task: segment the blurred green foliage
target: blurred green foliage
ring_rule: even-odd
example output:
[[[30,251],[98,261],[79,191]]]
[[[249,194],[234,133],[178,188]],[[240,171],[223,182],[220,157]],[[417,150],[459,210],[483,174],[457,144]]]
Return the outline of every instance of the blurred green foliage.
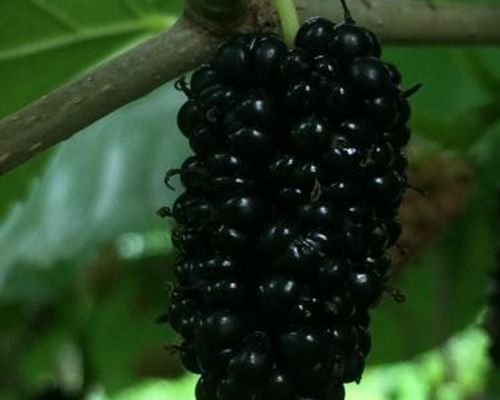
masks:
[[[175,126],[175,113],[183,97],[168,84],[94,124],[78,135],[0,179],[0,399],[29,399],[55,385],[77,398],[131,400],[166,398],[178,400],[192,399],[193,376],[184,375],[175,356],[162,348],[177,341],[170,329],[153,323],[168,304],[170,269],[173,255],[169,246],[168,223],[155,217],[155,210],[171,203],[175,195],[164,188],[161,177],[168,168],[177,166],[190,150]],[[407,293],[407,303],[399,306],[387,298],[374,315],[374,349],[370,360],[373,365],[361,386],[350,388],[351,399],[425,400],[479,399],[498,396],[498,382],[490,372],[485,354],[486,340],[475,321],[484,304],[486,283],[496,240],[496,191],[500,168],[500,76],[497,68],[500,52],[497,48],[464,48],[456,47],[393,47],[386,50],[384,57],[401,67],[407,87],[422,81],[425,88],[412,99],[414,107],[414,129],[417,136],[441,151],[455,151],[475,169],[474,192],[461,216],[450,223],[446,233],[406,268],[395,284]],[[4,0],[0,2],[0,36],[9,40],[0,41],[0,116],[13,111],[132,44],[168,26],[181,11],[181,0],[28,0]]]

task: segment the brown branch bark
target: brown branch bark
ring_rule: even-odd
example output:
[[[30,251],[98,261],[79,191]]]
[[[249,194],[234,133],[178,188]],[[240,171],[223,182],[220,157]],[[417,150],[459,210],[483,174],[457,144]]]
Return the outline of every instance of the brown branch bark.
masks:
[[[464,1],[460,2],[437,2],[433,0],[348,0],[353,15],[359,23],[371,28],[387,42],[398,44],[440,44],[453,45],[500,44],[500,7],[495,3],[481,4]],[[336,6],[337,1],[311,0],[295,0],[302,19],[317,15],[327,16],[335,21],[342,21],[343,13],[340,7]]]
[[[118,108],[146,94],[160,85],[188,71],[208,59],[222,39],[224,31],[229,32],[258,25],[259,19],[249,15],[241,0],[191,0],[187,12],[188,18],[182,18],[169,30],[153,38],[100,66],[90,73],[66,85],[15,113],[0,120],[0,174],[5,172],[28,160],[37,153],[70,137],[75,133]],[[440,3],[436,5],[424,0],[350,0],[352,11],[361,23],[371,28],[387,42],[419,44],[500,44],[500,7],[492,5],[481,5],[461,3]],[[311,0],[297,0],[297,5],[302,19],[315,15],[327,16],[337,21],[341,21],[342,13],[337,1]],[[263,4],[269,7],[267,0],[254,0]],[[270,14],[268,7],[262,14]],[[221,21],[230,22],[221,26]]]

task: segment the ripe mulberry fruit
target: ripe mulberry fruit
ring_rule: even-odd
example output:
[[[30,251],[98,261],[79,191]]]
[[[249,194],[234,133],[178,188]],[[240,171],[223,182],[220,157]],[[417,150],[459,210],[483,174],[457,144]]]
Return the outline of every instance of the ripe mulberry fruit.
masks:
[[[189,84],[181,80],[179,85],[189,97],[178,113],[178,124],[194,152],[179,169],[167,174],[167,180],[177,172],[185,189],[171,209],[162,210],[178,223],[171,237],[179,255],[175,271],[177,282],[166,318],[183,339],[178,351],[187,370],[201,375],[196,390],[197,400],[341,400],[345,398],[344,383],[360,381],[371,344],[369,310],[376,305],[387,290],[386,281],[391,267],[385,251],[395,244],[401,232],[396,213],[406,186],[404,147],[409,139],[408,123],[410,112],[407,97],[414,92],[401,90],[401,76],[395,66],[380,60],[381,48],[376,35],[355,23],[344,4],[347,19],[339,25],[321,17],[307,20],[296,35],[295,48],[289,49],[278,36],[270,33],[245,34],[233,38],[221,46],[213,60],[193,73]]]

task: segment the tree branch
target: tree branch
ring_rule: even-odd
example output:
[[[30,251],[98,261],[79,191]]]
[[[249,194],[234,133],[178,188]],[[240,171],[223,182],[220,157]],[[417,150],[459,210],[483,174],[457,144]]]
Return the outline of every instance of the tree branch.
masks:
[[[435,0],[349,0],[349,6],[355,19],[361,24],[372,29],[386,41],[397,44],[440,44],[453,45],[500,44],[500,8],[497,3],[485,4],[470,3],[465,1],[461,2],[435,2]],[[330,18],[335,21],[340,21],[344,18],[342,8],[335,6],[336,1],[312,0],[295,0],[302,19],[317,15],[322,15]]]
[[[242,6],[247,2],[230,0],[191,0],[187,12],[190,18],[182,17],[172,28],[98,67],[90,73],[64,86],[17,112],[0,120],[0,174],[5,172],[28,160],[38,152],[70,137],[78,131],[120,107],[146,94],[160,85],[190,70],[209,58],[224,37],[221,22],[231,21],[229,32],[239,29],[256,28],[260,20],[249,15],[249,10]],[[359,22],[371,28],[387,42],[421,44],[500,44],[500,7],[491,5],[479,5],[464,3],[440,3],[433,5],[427,0],[350,0],[353,13]],[[327,16],[338,22],[342,19],[342,11],[337,1],[311,0],[295,0],[302,19],[315,15]],[[254,0],[265,5],[261,15],[271,14],[267,0]]]
[[[173,79],[205,61],[222,39],[211,34],[196,24],[185,18],[181,18],[171,29],[105,63],[91,72],[45,96],[21,110],[0,120],[0,173],[3,173],[29,159],[38,152],[68,138],[93,122],[126,104],[146,94],[162,84]]]

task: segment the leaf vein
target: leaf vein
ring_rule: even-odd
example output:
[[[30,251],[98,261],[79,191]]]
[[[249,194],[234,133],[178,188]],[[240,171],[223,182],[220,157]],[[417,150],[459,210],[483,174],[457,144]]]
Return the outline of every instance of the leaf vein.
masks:
[[[162,30],[171,22],[169,18],[164,17],[145,20],[144,19],[139,22],[117,24],[89,29],[82,29],[75,34],[65,35],[61,37],[45,40],[41,42],[28,44],[24,46],[18,46],[14,48],[0,51],[0,62],[10,61],[65,47],[89,41],[111,38],[136,33],[155,33]]]
[[[71,19],[68,15],[64,13],[56,7],[45,2],[45,0],[29,0],[31,4],[49,16],[60,25],[65,28],[75,32],[79,31],[81,27],[77,22]]]

